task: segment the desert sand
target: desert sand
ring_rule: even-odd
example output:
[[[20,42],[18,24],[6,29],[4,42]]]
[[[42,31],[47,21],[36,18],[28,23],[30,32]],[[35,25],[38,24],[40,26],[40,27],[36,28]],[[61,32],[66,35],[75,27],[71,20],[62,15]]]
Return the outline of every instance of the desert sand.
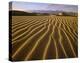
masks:
[[[38,60],[51,59],[66,58],[74,58],[78,56],[78,22],[77,17],[69,16],[12,16],[12,60],[15,60],[13,61],[18,60],[16,61],[23,60]]]

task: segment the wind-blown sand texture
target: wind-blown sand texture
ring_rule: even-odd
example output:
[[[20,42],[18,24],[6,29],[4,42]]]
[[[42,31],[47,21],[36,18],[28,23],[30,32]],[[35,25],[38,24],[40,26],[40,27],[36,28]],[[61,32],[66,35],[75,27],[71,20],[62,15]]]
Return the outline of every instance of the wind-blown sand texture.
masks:
[[[78,56],[78,22],[77,17],[67,16],[12,16],[12,60],[16,61],[29,60],[35,60],[50,59],[66,58],[74,58]]]

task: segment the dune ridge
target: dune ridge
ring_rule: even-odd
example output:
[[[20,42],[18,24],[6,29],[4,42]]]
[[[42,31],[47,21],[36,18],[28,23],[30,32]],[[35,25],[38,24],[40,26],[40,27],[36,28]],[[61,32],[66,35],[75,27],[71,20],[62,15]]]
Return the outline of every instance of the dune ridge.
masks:
[[[36,60],[51,59],[66,58],[74,58],[78,56],[78,22],[77,17],[69,16],[12,16],[12,60],[16,61],[27,60]]]

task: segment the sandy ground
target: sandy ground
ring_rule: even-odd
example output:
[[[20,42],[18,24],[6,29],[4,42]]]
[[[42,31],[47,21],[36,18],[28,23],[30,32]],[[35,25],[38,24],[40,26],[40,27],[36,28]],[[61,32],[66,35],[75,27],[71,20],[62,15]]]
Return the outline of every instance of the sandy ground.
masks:
[[[78,56],[78,22],[77,17],[65,16],[12,16],[12,60],[16,61],[27,60],[36,60],[51,59],[66,58],[74,58]]]

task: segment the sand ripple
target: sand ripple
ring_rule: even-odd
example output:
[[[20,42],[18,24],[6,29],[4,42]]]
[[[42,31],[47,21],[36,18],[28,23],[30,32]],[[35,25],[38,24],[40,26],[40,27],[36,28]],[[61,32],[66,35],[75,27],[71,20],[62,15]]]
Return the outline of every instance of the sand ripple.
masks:
[[[12,60],[16,61],[17,59],[18,61],[21,60],[19,61],[24,60],[34,60],[49,59],[67,58],[77,57],[78,55],[78,29],[77,31],[78,27],[77,17],[59,16],[12,16]]]

